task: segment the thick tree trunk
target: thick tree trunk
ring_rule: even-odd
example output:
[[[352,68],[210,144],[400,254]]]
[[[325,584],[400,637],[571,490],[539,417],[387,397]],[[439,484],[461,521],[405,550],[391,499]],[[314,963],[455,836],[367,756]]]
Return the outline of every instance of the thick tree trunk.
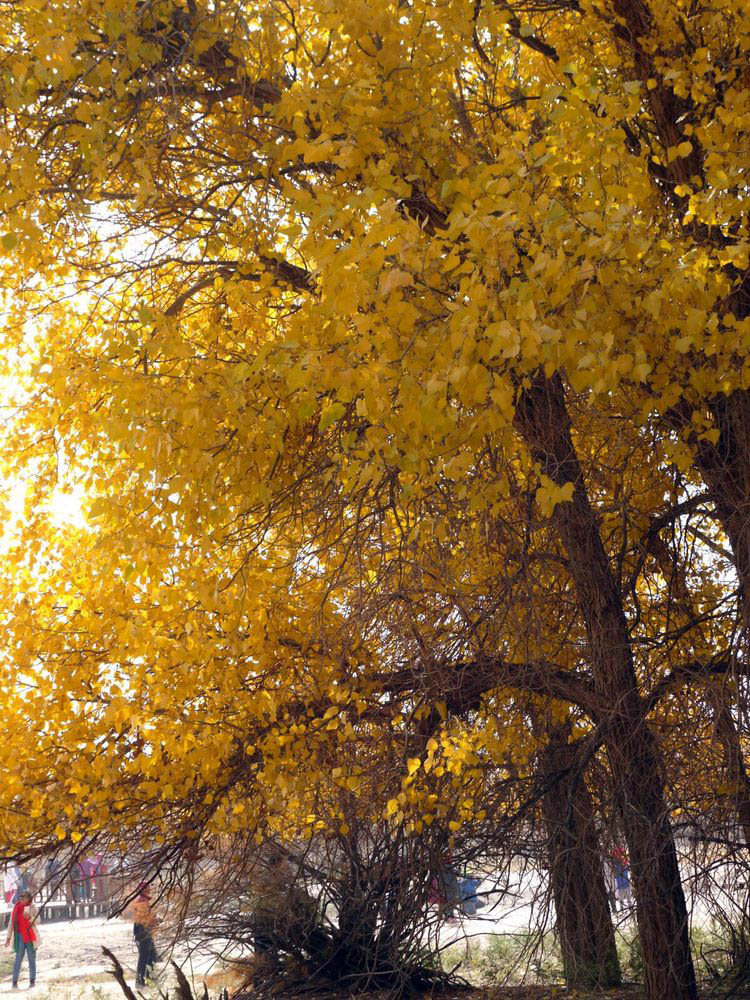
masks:
[[[567,743],[564,732],[552,736],[542,756],[542,772],[551,785],[543,798],[543,813],[548,839],[550,878],[556,913],[556,927],[561,949],[566,982],[571,988],[613,987],[621,985],[621,973],[617,954],[593,805],[582,776],[577,771],[577,754],[575,748]]]
[[[654,738],[644,718],[637,686],[631,647],[623,606],[586,490],[572,439],[561,379],[539,376],[518,396],[516,421],[543,473],[559,485],[574,482],[573,500],[556,505],[554,519],[566,550],[588,636],[592,673],[607,716],[600,721],[605,728],[606,745],[630,856],[637,906],[637,916],[644,961],[647,996],[652,1000],[693,1000],[697,993],[688,935],[688,920]]]

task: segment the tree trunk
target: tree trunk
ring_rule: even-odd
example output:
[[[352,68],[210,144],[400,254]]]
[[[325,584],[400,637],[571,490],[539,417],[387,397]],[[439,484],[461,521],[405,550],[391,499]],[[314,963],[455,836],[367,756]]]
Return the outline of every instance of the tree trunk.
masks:
[[[740,584],[744,655],[750,658],[750,390],[736,389],[728,396],[718,396],[707,402],[720,433],[716,445],[693,434],[697,467],[710,491],[719,520],[729,540]],[[642,80],[659,77],[647,96],[656,129],[665,147],[676,145],[683,136],[683,123],[689,119],[694,105],[690,97],[678,97],[670,83],[655,71],[659,56],[666,55],[654,47],[651,35],[655,20],[646,0],[615,0],[615,10],[627,32],[625,36],[632,53],[635,66]],[[718,302],[716,310],[719,317],[730,313],[738,320],[746,319],[750,313],[750,269],[741,270],[732,262],[722,268],[734,286],[730,294]],[[694,140],[690,158],[668,164],[666,176],[673,186],[684,182],[684,175],[697,175],[705,184],[704,157],[699,141]],[[748,811],[747,794],[740,783],[736,802],[737,813],[748,844],[745,820]],[[743,773],[745,770],[739,742],[731,754],[738,753]],[[690,413],[682,418],[683,430],[690,422]],[[725,327],[725,334],[731,338],[734,329]],[[684,208],[677,202],[680,216]],[[661,186],[662,193],[669,189]]]
[[[726,689],[710,691],[717,736],[721,743],[727,782],[730,787],[738,822],[744,838],[746,846],[750,847],[750,779],[748,775],[737,729],[732,713]]]
[[[738,389],[729,395],[713,401],[710,406],[720,437],[715,445],[705,440],[694,439],[697,467],[711,495],[717,517],[729,541],[740,588],[740,601],[742,620],[742,647],[745,658],[750,657],[750,390]],[[717,734],[721,742],[728,781],[732,788],[737,818],[744,835],[746,845],[750,848],[750,784],[739,738],[725,691],[713,698]]]
[[[567,987],[592,988],[621,986],[621,973],[617,954],[593,805],[581,774],[577,772],[577,753],[575,747],[568,744],[564,732],[553,734],[542,756],[543,775],[551,784],[543,799],[543,812],[549,847],[549,871],[556,913],[556,927],[562,954]]]
[[[645,720],[637,687],[630,639],[620,593],[615,584],[593,510],[590,505],[572,439],[561,379],[538,376],[519,395],[515,421],[543,472],[557,484],[574,483],[573,500],[557,504],[553,517],[567,554],[589,640],[589,653],[595,685],[604,709],[602,725],[633,872],[640,938],[643,952],[647,996],[652,1000],[692,1000],[698,995],[688,936],[688,920],[654,738]]]
[[[715,445],[705,440],[697,441],[696,464],[710,492],[718,518],[730,544],[741,590],[744,637],[747,641],[750,636],[750,390],[738,389],[727,397],[721,397],[710,405],[720,437]]]
[[[724,683],[721,687],[708,686],[707,697],[711,705],[716,734],[721,744],[724,764],[731,796],[734,800],[736,817],[743,834],[746,846],[750,847],[750,784],[739,736],[732,712],[731,690]],[[669,549],[656,533],[649,541],[648,550],[655,558],[658,566],[664,576],[670,583],[688,622],[698,620],[700,614],[691,597],[684,570],[675,560]],[[743,603],[743,618],[747,613],[750,600],[745,599]]]

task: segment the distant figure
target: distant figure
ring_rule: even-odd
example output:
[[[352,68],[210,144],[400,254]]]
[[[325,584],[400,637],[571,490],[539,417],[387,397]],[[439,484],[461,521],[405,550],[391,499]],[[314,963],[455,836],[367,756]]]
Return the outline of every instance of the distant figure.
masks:
[[[630,871],[629,860],[623,847],[617,846],[612,851],[610,858],[613,871],[615,887],[615,903],[614,910],[618,909],[617,903],[621,904],[621,909],[626,909],[632,898],[632,892],[630,882]]]
[[[21,871],[19,874],[15,892],[12,901],[14,905],[20,900],[21,896],[28,892],[32,892],[34,888],[30,875],[27,871]]]
[[[99,866],[103,856],[100,853],[94,856],[86,858],[83,863],[83,868],[85,876],[88,882],[89,894],[89,900],[95,899],[100,892],[97,887]]]
[[[437,882],[438,896],[443,908],[443,912],[447,920],[453,922],[456,918],[455,914],[461,903],[461,892],[457,873],[447,855],[443,858]]]
[[[138,949],[138,959],[135,986],[146,986],[146,976],[152,977],[153,971],[153,966],[158,959],[153,934],[158,922],[151,905],[151,894],[148,885],[142,885],[137,897],[131,904],[129,911],[134,923],[133,933]]]
[[[92,898],[92,859],[86,858],[81,861],[80,867],[82,876],[81,888],[82,890],[82,901],[89,902]]]
[[[477,890],[481,883],[481,879],[476,877],[467,877],[458,880],[461,902],[461,907],[462,911],[465,915],[470,917],[475,916],[478,909],[485,907],[486,903],[484,899],[480,899],[477,894]]]
[[[101,902],[107,899],[109,895],[109,875],[107,865],[101,852],[96,854],[94,858],[90,859],[91,869],[91,874],[93,881],[93,894],[96,902]]]
[[[45,865],[44,882],[47,895],[49,899],[55,898],[59,892],[62,880],[61,872],[62,870],[62,864],[58,858],[50,858]]]
[[[76,862],[71,869],[71,882],[74,902],[80,902],[82,898],[82,891],[83,876],[82,867],[80,862]]]
[[[17,865],[10,865],[5,869],[4,876],[4,895],[6,904],[10,904],[15,901],[16,894],[20,883],[21,873]]]
[[[36,978],[36,951],[40,942],[38,922],[38,913],[33,904],[32,895],[28,890],[22,892],[18,901],[14,906],[9,923],[5,946],[10,947],[12,941],[16,955],[13,971],[12,983],[13,989],[18,988],[18,981],[24,956],[27,955],[29,970],[29,985],[33,988]]]
[[[76,902],[89,902],[91,899],[91,863],[89,858],[75,863],[72,869],[73,893]]]

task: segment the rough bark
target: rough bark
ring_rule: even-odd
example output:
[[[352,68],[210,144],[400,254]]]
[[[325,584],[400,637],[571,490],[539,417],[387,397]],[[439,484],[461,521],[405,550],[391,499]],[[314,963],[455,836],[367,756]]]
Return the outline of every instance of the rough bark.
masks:
[[[561,948],[566,983],[571,988],[615,987],[621,985],[621,974],[607,895],[604,872],[594,810],[588,790],[578,770],[576,749],[567,742],[564,733],[557,732],[552,735],[542,756],[542,768],[546,779],[551,779],[543,801],[543,813],[548,839],[549,872],[556,913],[556,928]]]
[[[646,992],[650,1000],[691,1000],[698,995],[688,936],[688,919],[654,738],[645,720],[635,674],[631,644],[622,603],[589,499],[572,439],[561,379],[538,376],[519,395],[515,420],[542,472],[559,485],[574,482],[573,500],[557,505],[553,517],[568,557],[581,611],[587,628],[590,660],[595,687],[606,707],[605,741],[631,861],[637,906],[638,925],[644,959]]]

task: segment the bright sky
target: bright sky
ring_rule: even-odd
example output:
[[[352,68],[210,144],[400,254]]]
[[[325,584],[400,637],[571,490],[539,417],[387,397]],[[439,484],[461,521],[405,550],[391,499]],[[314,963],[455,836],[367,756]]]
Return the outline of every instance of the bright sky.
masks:
[[[53,524],[60,529],[69,526],[82,526],[85,520],[83,514],[83,490],[79,486],[71,489],[56,489],[50,502]],[[5,555],[17,534],[23,515],[27,489],[26,482],[20,478],[9,483],[5,482],[3,489],[8,497],[9,516],[0,535],[0,555]]]
[[[27,481],[21,477],[5,478],[0,487],[0,494],[5,498],[8,505],[8,517],[0,532],[0,556],[6,553],[18,531],[23,515],[27,490]],[[53,495],[50,503],[54,526],[61,528],[68,526],[82,526],[84,522],[82,509],[83,491],[77,486],[72,487],[62,482]],[[0,376],[0,411],[4,423],[14,419],[14,407],[18,401],[20,382],[9,375]],[[5,358],[5,362],[9,367],[9,359]],[[64,466],[61,476],[64,480]]]

